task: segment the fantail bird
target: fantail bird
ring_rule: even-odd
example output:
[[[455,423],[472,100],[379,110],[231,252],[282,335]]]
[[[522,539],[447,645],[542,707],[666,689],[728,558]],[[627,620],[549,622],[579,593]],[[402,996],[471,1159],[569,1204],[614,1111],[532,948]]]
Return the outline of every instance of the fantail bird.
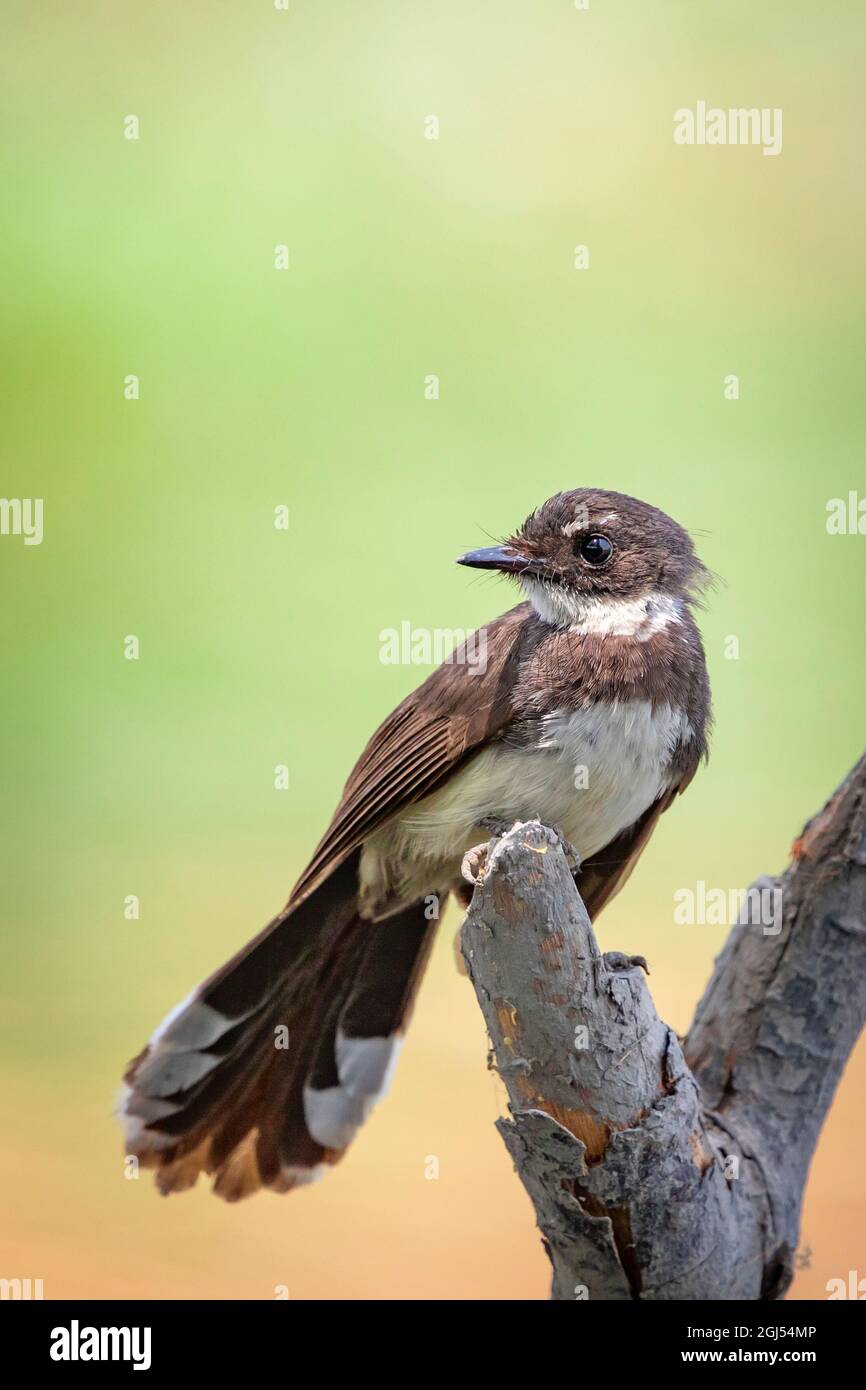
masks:
[[[329,827],[282,911],[266,928],[169,1015],[127,1071],[122,1110],[129,1152],[154,1169],[163,1193],[189,1188],[202,1170],[215,1175],[214,1191],[232,1201],[263,1185],[282,1192],[313,1180],[340,1157],[388,1082],[435,931],[430,901],[442,906],[452,890],[467,900],[460,862],[486,824],[540,818],[570,840],[580,859],[578,887],[592,918],[622,886],[660,816],[691,780],[706,750],[711,698],[703,649],[692,609],[709,576],[684,529],[655,507],[617,492],[581,489],[558,494],[538,508],[508,542],[463,554],[458,563],[507,574],[522,588],[526,600],[483,628],[484,669],[452,653],[378,728],[353,769]]]

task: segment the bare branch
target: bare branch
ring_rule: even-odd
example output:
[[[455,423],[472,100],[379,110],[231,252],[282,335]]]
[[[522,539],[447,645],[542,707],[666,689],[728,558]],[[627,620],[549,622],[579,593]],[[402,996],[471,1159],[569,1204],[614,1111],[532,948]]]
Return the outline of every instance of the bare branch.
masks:
[[[602,956],[556,834],[536,821],[519,824],[491,845],[463,930],[463,950],[506,1088],[512,1117],[498,1124],[535,1211],[553,1266],[553,1298],[752,1299],[781,1297],[790,1283],[803,1189],[814,1147],[844,1064],[866,1019],[866,758],[798,840],[793,864],[781,878],[758,881],[720,956],[684,1047],[657,1015],[641,965],[615,952]],[[775,909],[769,918],[755,910],[769,901]]]

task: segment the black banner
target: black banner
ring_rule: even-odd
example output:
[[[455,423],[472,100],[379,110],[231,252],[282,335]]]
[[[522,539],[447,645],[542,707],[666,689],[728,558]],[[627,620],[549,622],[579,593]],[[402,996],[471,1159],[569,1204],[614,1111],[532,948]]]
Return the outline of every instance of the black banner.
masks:
[[[440,1305],[354,1303],[320,1304],[278,1300],[270,1302],[6,1302],[0,1311],[5,1362],[55,1376],[92,1375],[101,1368],[147,1374],[183,1371],[248,1374],[261,1366],[285,1363],[289,1349],[300,1348],[299,1334],[314,1333],[319,1315],[333,1319],[335,1306],[340,1323],[327,1334],[327,1364],[330,1372],[338,1362],[341,1346],[356,1360],[360,1346],[371,1348],[370,1333],[401,1338],[422,1307],[425,1326],[439,1331],[433,1340],[445,1364],[459,1355],[452,1337],[442,1339]],[[567,1354],[578,1369],[584,1356],[604,1356],[612,1370],[622,1369],[622,1357],[639,1357],[640,1363],[663,1372],[676,1366],[759,1365],[770,1368],[804,1365],[825,1373],[855,1357],[863,1337],[863,1318],[853,1308],[827,1302],[685,1304],[657,1302],[597,1303],[577,1301],[561,1324],[562,1304],[525,1305],[520,1324],[524,1337],[540,1331],[547,1337],[555,1319],[559,1336],[577,1341],[547,1346],[548,1354]],[[459,1332],[461,1365],[474,1324],[458,1331],[459,1305],[447,1303],[450,1333]],[[500,1324],[492,1303],[484,1320],[513,1339],[514,1321]],[[367,1341],[359,1344],[352,1330],[356,1320]],[[430,1343],[423,1342],[425,1370],[430,1366]]]

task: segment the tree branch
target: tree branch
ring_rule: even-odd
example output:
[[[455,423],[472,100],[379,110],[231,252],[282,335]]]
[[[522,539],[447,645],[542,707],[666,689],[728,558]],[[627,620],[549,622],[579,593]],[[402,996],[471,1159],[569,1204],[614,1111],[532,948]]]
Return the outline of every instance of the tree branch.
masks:
[[[757,881],[723,949],[684,1045],[656,1013],[641,965],[616,952],[602,955],[556,834],[536,821],[521,823],[491,844],[462,933],[462,947],[508,1095],[511,1118],[497,1123],[531,1201],[553,1266],[552,1298],[742,1300],[781,1298],[791,1282],[803,1190],[812,1154],[844,1065],[866,1020],[866,756],[796,842],[793,862],[782,877]]]

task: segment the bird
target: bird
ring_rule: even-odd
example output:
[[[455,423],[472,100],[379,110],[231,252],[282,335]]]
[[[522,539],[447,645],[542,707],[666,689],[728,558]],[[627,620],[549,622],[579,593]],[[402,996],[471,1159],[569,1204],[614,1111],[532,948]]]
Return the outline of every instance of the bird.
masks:
[[[264,929],[171,1011],[126,1070],[119,1108],[128,1153],[154,1172],[162,1194],[188,1190],[206,1172],[218,1197],[235,1202],[264,1187],[283,1193],[316,1181],[340,1159],[390,1081],[444,903],[452,893],[465,908],[471,893],[460,866],[487,828],[539,817],[573,847],[579,891],[592,921],[622,887],[666,808],[684,791],[707,756],[712,704],[706,661],[695,613],[711,580],[687,530],[651,504],[615,491],[580,487],[548,498],[507,540],[460,555],[461,566],[495,572],[518,586],[522,601],[480,629],[469,660],[460,646],[386,718],[363,748],[329,825],[284,907]]]

